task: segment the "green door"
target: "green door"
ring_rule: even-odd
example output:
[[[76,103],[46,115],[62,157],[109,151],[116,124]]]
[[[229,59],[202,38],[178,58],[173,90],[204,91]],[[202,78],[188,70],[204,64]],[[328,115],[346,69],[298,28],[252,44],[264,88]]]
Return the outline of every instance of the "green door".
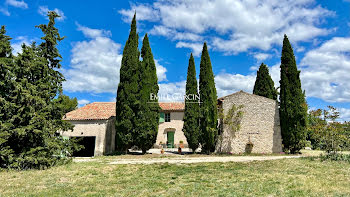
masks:
[[[174,148],[174,132],[167,132],[167,139],[168,143],[167,141],[167,147],[170,148]]]

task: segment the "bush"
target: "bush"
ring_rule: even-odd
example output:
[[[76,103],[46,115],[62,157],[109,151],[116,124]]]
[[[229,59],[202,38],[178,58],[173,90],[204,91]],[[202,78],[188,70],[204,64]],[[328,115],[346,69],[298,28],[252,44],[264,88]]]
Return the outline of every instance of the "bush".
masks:
[[[346,161],[350,163],[350,154],[335,153],[333,154],[322,154],[320,157],[321,161],[331,160],[332,161]]]

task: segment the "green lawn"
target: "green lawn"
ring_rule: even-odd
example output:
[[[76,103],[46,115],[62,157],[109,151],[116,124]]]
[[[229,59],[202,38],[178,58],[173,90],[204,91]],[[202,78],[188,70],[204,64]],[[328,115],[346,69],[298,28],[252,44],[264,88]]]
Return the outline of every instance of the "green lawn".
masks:
[[[35,170],[25,171],[6,171],[0,172],[0,196],[350,196],[350,164],[345,162],[321,162],[303,158],[301,159],[289,159],[243,163],[209,163],[178,165],[161,164],[147,165],[110,165],[102,160],[82,163],[73,163],[63,166],[56,167],[42,171]]]

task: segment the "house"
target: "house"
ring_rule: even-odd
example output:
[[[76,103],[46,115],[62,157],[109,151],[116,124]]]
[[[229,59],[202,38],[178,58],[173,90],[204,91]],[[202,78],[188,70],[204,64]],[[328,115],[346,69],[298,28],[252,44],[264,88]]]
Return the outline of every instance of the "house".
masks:
[[[218,106],[225,114],[234,105],[238,106],[242,105],[243,116],[240,121],[240,129],[232,133],[230,125],[220,124],[221,132],[219,136],[216,151],[221,152],[242,153],[246,152],[263,153],[282,152],[282,144],[279,115],[278,103],[274,100],[240,91],[236,93],[222,97],[218,99]],[[76,137],[81,138],[81,142],[86,148],[75,155],[80,156],[95,156],[108,154],[113,152],[115,147],[115,102],[94,102],[66,114],[63,119],[69,121],[76,127],[71,131],[62,132],[63,137]],[[184,107],[184,103],[171,103],[159,102],[161,108],[157,138],[154,147],[157,148],[164,147],[171,148],[178,147],[181,141],[186,148],[188,146],[185,135],[182,131],[183,125]]]
[[[221,133],[218,139],[216,150],[218,152],[228,152],[236,154],[248,152],[257,153],[274,153],[282,151],[282,141],[280,125],[279,110],[277,101],[271,99],[241,91],[219,98],[218,103],[219,108],[222,109],[224,114],[227,114],[234,104],[237,107],[242,106],[241,110],[243,114],[239,121],[239,128],[237,131],[233,131],[230,125],[221,124]]]
[[[80,139],[80,143],[85,146],[85,149],[77,153],[76,156],[96,156],[109,154],[113,152],[115,148],[115,116],[116,110],[115,102],[95,102],[77,109],[66,114],[62,119],[69,121],[76,127],[71,131],[66,131],[62,133],[62,136],[66,137],[76,137]],[[184,109],[184,103],[164,103],[160,102],[159,104],[161,108],[158,133],[155,147],[159,147],[163,144],[165,146],[170,148],[178,146],[181,141],[183,142],[184,146],[187,146],[186,136],[182,133]]]

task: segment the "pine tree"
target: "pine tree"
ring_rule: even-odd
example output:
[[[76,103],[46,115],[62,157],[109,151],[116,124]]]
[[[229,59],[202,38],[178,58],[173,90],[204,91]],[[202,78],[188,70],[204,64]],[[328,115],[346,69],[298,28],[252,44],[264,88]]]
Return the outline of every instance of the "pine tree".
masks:
[[[133,138],[137,147],[141,149],[143,154],[153,146],[156,141],[157,133],[158,133],[159,115],[160,108],[157,99],[151,100],[150,94],[157,95],[159,89],[155,63],[149,41],[147,33],[144,37],[141,52],[142,61],[139,68],[141,73],[140,78],[139,86],[140,90],[140,102],[139,109],[136,113],[137,116],[136,121],[135,131]]]
[[[260,66],[258,72],[257,70],[257,75],[253,91],[253,94],[263,96],[267,98],[273,99],[276,100],[277,98],[277,91],[274,86],[274,83],[269,73],[268,67],[263,63]]]
[[[208,153],[213,152],[215,149],[216,140],[218,132],[218,128],[217,127],[218,123],[217,98],[217,94],[215,86],[214,76],[206,42],[204,44],[201,57],[200,67],[199,84],[199,88],[200,100],[201,102],[200,107],[201,117],[200,122],[201,138],[202,150]]]
[[[284,148],[284,149],[293,153],[299,152],[303,148],[306,135],[306,127],[307,107],[305,99],[305,95],[301,88],[300,73],[297,69],[295,58],[292,47],[286,35],[284,35],[283,45],[282,50],[281,63],[280,98],[280,112],[281,130]]]
[[[194,59],[191,52],[191,55],[189,61],[187,76],[186,87],[186,96],[190,98],[189,99],[185,99],[185,106],[184,117],[183,121],[184,121],[183,131],[186,137],[189,146],[192,150],[194,153],[197,148],[198,148],[200,135],[199,121],[200,115],[199,117],[200,112],[199,99],[195,96],[198,96],[197,81],[196,76],[196,72]]]
[[[11,117],[5,122],[5,128],[1,127],[1,129],[7,131],[9,134],[5,143],[0,145],[7,147],[11,152],[11,161],[0,166],[7,168],[26,169],[34,168],[43,169],[61,163],[68,162],[66,155],[70,155],[74,150],[75,145],[73,140],[65,140],[59,135],[58,131],[66,131],[73,128],[71,124],[62,120],[63,111],[54,99],[62,89],[63,75],[59,72],[61,57],[56,46],[60,40],[62,40],[55,25],[55,18],[60,17],[54,12],[48,12],[49,20],[48,25],[42,25],[38,26],[44,34],[42,38],[43,42],[38,46],[34,43],[29,46],[22,44],[22,52],[15,59],[13,69],[11,70],[13,74],[11,79],[15,84],[14,88],[10,91],[9,102],[13,104],[15,110],[11,113]]]
[[[136,122],[136,116],[135,112],[139,109],[139,93],[140,63],[139,59],[140,53],[138,49],[138,41],[139,37],[136,30],[136,12],[133,18],[129,37],[124,47],[122,61],[120,71],[120,81],[118,85],[117,95],[116,102],[116,147],[117,151],[121,151],[126,152],[133,144],[133,135]]]
[[[0,30],[0,167],[3,168],[9,166],[11,162],[12,164],[13,152],[11,148],[8,144],[8,140],[11,134],[9,128],[13,127],[9,121],[15,111],[15,103],[11,102],[12,98],[12,90],[15,89],[16,85],[13,79],[14,77],[13,69],[14,69],[12,50],[10,43],[11,38],[4,34],[6,34],[5,26],[2,26]]]

